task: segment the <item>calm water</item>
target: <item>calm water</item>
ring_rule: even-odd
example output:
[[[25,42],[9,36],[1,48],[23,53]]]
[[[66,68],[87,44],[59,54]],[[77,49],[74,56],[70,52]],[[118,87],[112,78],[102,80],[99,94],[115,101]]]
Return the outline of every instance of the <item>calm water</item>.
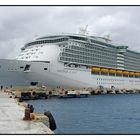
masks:
[[[57,129],[55,131],[56,134],[140,134],[140,94],[133,94],[129,95],[124,94],[120,95],[103,95],[91,96],[87,98],[83,98],[63,99],[57,99],[37,100],[29,101],[30,104],[34,105],[35,109],[35,113],[36,112],[44,113],[46,111],[51,111],[55,119],[57,125]]]

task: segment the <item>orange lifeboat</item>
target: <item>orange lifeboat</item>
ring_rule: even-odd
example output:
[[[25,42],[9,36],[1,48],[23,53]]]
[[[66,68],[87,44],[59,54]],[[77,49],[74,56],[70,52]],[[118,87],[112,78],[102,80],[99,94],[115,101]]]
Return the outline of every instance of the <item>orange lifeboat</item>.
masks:
[[[95,72],[100,72],[100,68],[98,67],[93,67],[92,70],[93,74],[94,72],[97,73]]]
[[[140,73],[136,73],[138,72],[134,73],[134,75],[138,77],[139,75],[140,77]]]
[[[117,70],[116,73],[117,74],[122,75],[123,72],[121,70]]]
[[[108,69],[103,68],[102,67],[101,72],[106,73],[108,73]]]
[[[109,74],[115,74],[116,72],[116,70],[111,69],[110,71],[109,69]]]
[[[129,76],[135,76],[135,73],[133,72],[129,72]]]
[[[123,71],[123,75],[128,76],[129,74],[129,72],[127,71]]]

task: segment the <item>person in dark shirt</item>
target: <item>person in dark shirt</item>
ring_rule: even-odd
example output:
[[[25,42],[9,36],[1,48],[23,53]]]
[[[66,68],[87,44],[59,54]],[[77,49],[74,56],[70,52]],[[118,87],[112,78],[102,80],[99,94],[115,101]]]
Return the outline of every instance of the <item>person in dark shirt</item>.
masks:
[[[1,84],[1,90],[3,90],[3,86]]]

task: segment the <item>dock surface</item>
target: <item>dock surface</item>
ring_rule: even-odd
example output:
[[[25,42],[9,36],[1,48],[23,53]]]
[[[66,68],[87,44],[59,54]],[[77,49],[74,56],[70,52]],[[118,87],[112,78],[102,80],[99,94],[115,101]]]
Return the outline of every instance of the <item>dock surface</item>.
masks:
[[[53,134],[53,130],[52,132],[47,126],[45,126],[42,122],[28,121],[23,120],[24,114],[24,112],[25,108],[21,106],[18,105],[18,103],[16,103],[15,99],[9,98],[9,96],[4,93],[0,91],[0,134]]]

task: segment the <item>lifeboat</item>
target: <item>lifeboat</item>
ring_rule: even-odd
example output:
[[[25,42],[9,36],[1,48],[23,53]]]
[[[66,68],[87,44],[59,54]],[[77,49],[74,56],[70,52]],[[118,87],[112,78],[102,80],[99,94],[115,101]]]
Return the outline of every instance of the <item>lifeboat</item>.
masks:
[[[133,72],[129,72],[129,76],[135,76],[135,73]]]
[[[116,73],[117,74],[122,75],[123,72],[121,70],[117,70]]]
[[[135,76],[140,76],[140,73],[134,73]]]
[[[123,75],[128,76],[129,74],[129,72],[127,71],[123,71]]]
[[[110,70],[109,71],[110,74],[115,74],[116,72],[117,71],[112,69]]]
[[[92,72],[100,72],[100,68],[96,67],[93,67],[92,70]]]
[[[108,73],[108,69],[103,68],[102,67],[101,72],[106,73]]]

